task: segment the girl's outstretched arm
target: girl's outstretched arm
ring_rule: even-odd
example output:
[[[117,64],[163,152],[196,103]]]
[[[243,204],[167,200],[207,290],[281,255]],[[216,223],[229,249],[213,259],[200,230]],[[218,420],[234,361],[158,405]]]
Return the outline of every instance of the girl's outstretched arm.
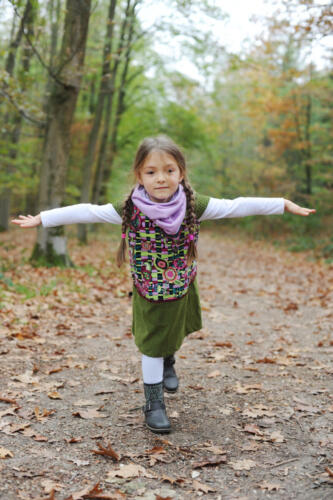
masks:
[[[30,215],[26,216],[22,215],[19,215],[17,219],[15,219],[11,220],[11,223],[18,225],[23,228],[32,228],[40,225],[41,223],[41,217],[39,213],[38,215],[34,216]]]
[[[316,212],[316,210],[307,208],[301,207],[298,205],[289,200],[285,199],[284,201],[284,205],[285,211],[287,211],[293,214],[304,216],[308,216],[309,215]]]
[[[26,216],[20,215],[17,219],[13,219],[11,222],[25,228],[35,227],[41,224],[46,228],[70,224],[83,223],[104,223],[121,224],[122,219],[111,203],[103,205],[96,205],[85,203],[87,204],[78,204],[65,207],[61,207],[43,211],[41,213],[34,217],[30,215]]]

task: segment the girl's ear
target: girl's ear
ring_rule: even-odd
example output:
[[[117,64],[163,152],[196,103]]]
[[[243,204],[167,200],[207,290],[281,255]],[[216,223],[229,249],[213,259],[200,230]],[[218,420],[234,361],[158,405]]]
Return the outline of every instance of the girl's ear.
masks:
[[[141,185],[143,185],[140,171],[138,173],[137,172],[135,176],[137,183],[139,183]]]

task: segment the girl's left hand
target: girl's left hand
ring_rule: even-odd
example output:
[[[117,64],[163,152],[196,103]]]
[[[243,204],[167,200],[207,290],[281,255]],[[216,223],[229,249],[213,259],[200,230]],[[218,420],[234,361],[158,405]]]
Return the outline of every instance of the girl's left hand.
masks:
[[[285,199],[284,201],[284,205],[285,211],[289,212],[293,214],[304,216],[308,216],[308,215],[316,212],[316,210],[307,208],[301,207],[298,205],[289,200]]]

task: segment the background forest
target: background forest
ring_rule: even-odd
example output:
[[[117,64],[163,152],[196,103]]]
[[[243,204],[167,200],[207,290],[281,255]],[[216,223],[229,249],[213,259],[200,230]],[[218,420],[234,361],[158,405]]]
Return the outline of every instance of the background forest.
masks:
[[[1,5],[0,49],[1,55],[0,80],[0,224],[2,232],[8,230],[10,217],[19,213],[36,214],[43,209],[84,202],[103,204],[123,197],[131,185],[131,165],[138,142],[147,135],[167,134],[185,149],[190,169],[190,180],[197,191],[216,197],[234,198],[238,196],[283,196],[303,205],[316,208],[317,216],[309,218],[247,218],[235,221],[225,221],[225,228],[236,225],[256,237],[268,235],[295,251],[314,249],[317,256],[331,260],[333,255],[332,219],[333,189],[331,125],[332,111],[332,53],[323,47],[319,63],[311,53],[318,43],[324,44],[332,32],[332,7],[326,2],[307,0],[271,1],[271,16],[256,20],[263,26],[262,35],[240,53],[232,53],[223,46],[223,27],[226,20],[222,1],[169,0],[170,16],[155,15],[157,2],[145,0],[2,0]],[[58,251],[54,241],[64,236],[64,228],[55,228],[47,231],[40,227],[33,257],[52,262]],[[185,57],[196,67],[196,78],[177,68]],[[87,229],[81,224],[78,235],[82,242],[87,241]],[[220,37],[212,28],[219,21]]]

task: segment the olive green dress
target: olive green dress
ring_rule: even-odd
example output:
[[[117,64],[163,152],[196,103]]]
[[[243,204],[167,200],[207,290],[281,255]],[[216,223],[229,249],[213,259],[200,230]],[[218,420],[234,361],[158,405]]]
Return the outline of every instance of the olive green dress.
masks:
[[[197,281],[195,280],[190,284],[188,292],[185,296],[177,300],[158,303],[152,303],[141,296],[133,285],[133,305],[132,332],[135,338],[135,342],[141,353],[151,357],[165,357],[175,353],[180,347],[186,335],[198,330],[202,328],[201,311]],[[195,211],[198,219],[202,216],[209,202],[209,196],[195,194]],[[122,203],[116,202],[112,205],[121,216],[122,208]]]

